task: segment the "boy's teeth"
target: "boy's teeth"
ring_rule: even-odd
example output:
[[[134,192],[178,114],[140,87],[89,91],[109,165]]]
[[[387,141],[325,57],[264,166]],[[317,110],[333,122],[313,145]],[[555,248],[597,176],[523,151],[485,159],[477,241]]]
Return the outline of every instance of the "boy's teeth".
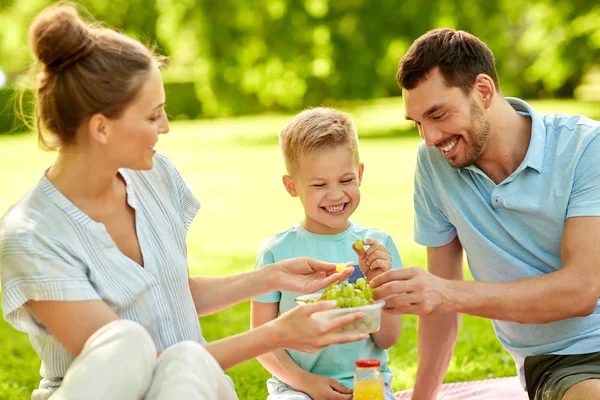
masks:
[[[344,204],[341,205],[333,207],[325,207],[325,209],[329,212],[338,212],[343,210],[344,206]]]

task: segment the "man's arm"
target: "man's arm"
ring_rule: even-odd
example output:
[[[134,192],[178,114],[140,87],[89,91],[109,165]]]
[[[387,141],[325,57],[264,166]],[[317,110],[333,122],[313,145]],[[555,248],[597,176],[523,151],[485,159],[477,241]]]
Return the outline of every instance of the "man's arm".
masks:
[[[412,400],[426,400],[435,399],[445,376],[455,346],[461,319],[460,314],[452,313],[446,313],[419,318],[418,341],[418,366],[414,390]],[[427,252],[428,268],[431,273],[442,278],[450,280],[463,280],[462,260],[462,247],[457,237],[451,243],[440,247],[428,247]]]
[[[566,221],[562,240],[561,251],[563,268],[558,271],[539,277],[521,280],[509,283],[496,284],[476,282],[449,282],[448,301],[440,310],[460,312],[493,319],[512,321],[523,323],[546,323],[568,318],[586,316],[594,311],[600,295],[600,247],[597,242],[600,235],[600,217],[573,217]]]
[[[429,315],[447,312],[464,313],[491,319],[533,324],[541,324],[574,317],[587,316],[595,310],[600,294],[600,246],[596,245],[600,233],[600,217],[573,217],[566,220],[561,247],[563,267],[559,270],[539,277],[525,279],[507,283],[468,282],[447,280],[428,273],[419,268],[410,268],[386,272],[373,280],[372,287],[378,287],[375,298],[386,298],[386,309],[392,312],[422,315]]]

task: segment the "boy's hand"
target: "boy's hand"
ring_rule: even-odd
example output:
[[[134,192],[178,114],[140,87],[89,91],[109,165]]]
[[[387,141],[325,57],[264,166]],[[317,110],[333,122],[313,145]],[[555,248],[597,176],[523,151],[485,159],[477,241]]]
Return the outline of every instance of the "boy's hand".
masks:
[[[372,239],[365,239],[361,241],[369,248],[356,249],[356,244],[351,245],[358,256],[359,265],[363,274],[366,278],[367,282],[369,282],[374,278],[391,269],[392,265],[392,258],[390,253],[383,245]]]
[[[304,382],[300,390],[308,395],[311,399],[328,400],[349,400],[352,398],[352,394],[349,389],[332,378],[314,374],[310,374]]]

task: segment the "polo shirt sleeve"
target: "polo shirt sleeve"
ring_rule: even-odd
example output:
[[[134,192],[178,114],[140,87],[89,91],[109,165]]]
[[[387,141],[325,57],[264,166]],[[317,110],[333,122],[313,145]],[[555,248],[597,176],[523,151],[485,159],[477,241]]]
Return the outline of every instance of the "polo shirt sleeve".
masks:
[[[600,124],[597,124],[589,134],[592,138],[580,157],[575,172],[571,193],[567,210],[567,218],[582,216],[600,216],[600,163],[597,158],[600,151]]]
[[[97,300],[101,299],[88,278],[84,266],[65,260],[61,255],[61,250],[45,238],[29,239],[16,235],[0,234],[0,277],[2,285],[3,311],[5,320],[17,330],[33,335],[40,336],[49,334],[45,327],[37,319],[26,303],[31,300],[38,301],[78,301]]]
[[[428,171],[432,164],[426,158],[424,144],[420,144],[414,178],[414,238],[416,242],[422,245],[430,247],[437,247],[445,245],[451,242],[457,235],[456,229],[449,221],[439,206],[440,200],[436,195],[436,191],[445,190],[441,187],[435,188]]]
[[[264,243],[259,250],[257,256],[255,266],[255,270],[257,270],[275,262],[273,253],[268,244],[269,243]],[[273,292],[269,292],[254,298],[253,301],[268,303],[275,303],[281,300],[281,291],[275,291]]]

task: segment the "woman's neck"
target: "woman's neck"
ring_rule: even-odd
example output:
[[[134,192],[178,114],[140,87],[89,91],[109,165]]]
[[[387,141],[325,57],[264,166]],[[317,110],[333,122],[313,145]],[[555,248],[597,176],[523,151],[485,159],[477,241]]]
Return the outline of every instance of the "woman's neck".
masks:
[[[74,203],[85,202],[101,202],[109,200],[114,197],[119,190],[118,186],[123,184],[118,174],[118,169],[114,167],[110,167],[105,160],[100,160],[91,155],[86,152],[72,148],[59,151],[56,161],[49,169],[46,174],[47,179],[62,193]]]

